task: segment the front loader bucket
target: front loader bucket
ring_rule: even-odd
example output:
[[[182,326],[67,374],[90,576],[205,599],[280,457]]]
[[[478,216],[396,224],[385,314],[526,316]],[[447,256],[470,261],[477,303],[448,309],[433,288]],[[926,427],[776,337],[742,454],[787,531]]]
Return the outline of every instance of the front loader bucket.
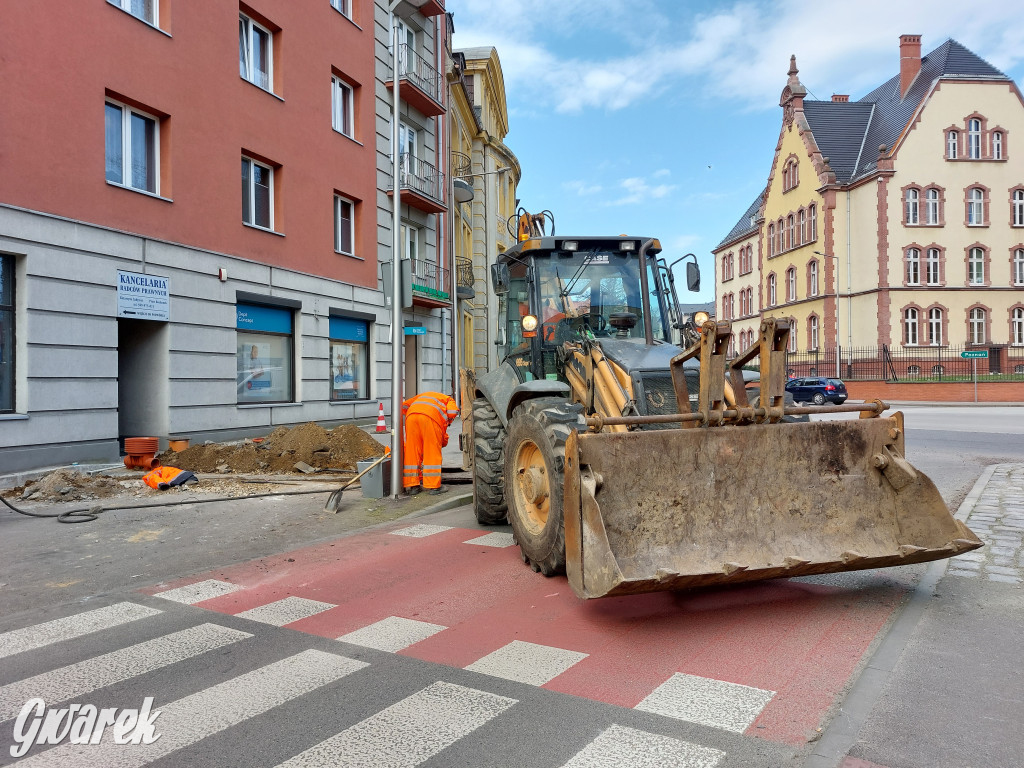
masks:
[[[967,527],[951,515],[932,481],[904,460],[902,413],[887,418],[623,432],[574,433],[567,444],[564,500],[567,574],[576,595],[587,598],[697,587],[917,563],[949,557],[983,545]]]

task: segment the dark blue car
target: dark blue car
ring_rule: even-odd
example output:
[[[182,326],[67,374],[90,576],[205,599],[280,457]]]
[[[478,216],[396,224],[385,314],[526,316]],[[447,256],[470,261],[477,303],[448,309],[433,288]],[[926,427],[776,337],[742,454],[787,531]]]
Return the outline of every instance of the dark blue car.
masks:
[[[841,380],[832,378],[812,377],[808,378],[798,378],[788,381],[785,387],[786,391],[791,394],[794,400],[799,403],[811,402],[816,405],[822,405],[826,403],[841,404],[845,402],[848,396],[846,386]]]

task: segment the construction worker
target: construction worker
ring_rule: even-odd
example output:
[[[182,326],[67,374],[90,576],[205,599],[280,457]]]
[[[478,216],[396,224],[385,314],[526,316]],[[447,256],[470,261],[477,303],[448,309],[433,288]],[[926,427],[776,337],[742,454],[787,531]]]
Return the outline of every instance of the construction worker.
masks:
[[[408,495],[415,495],[421,491],[421,485],[431,496],[446,493],[449,489],[441,484],[442,454],[440,449],[448,443],[447,429],[459,414],[459,409],[454,399],[447,395],[436,392],[425,392],[403,402],[403,413],[405,429],[403,487]]]

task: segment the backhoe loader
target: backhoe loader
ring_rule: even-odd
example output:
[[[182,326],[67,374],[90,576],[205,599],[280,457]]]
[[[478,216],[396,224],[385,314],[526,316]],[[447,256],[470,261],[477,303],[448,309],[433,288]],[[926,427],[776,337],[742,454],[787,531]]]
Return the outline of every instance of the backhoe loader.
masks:
[[[475,513],[481,524],[509,522],[525,563],[546,576],[565,572],[576,595],[591,598],[909,564],[950,557],[980,547],[983,543],[949,512],[933,482],[905,460],[903,415],[881,402],[798,408],[784,397],[789,326],[782,320],[764,320],[755,343],[729,361],[730,324],[708,320],[695,327],[680,318],[670,271],[657,240],[637,237],[554,236],[545,233],[543,217],[520,218],[518,243],[491,265],[491,287],[498,296],[505,355],[498,368],[478,377],[462,370],[463,403],[473,402],[460,440],[473,474]],[[806,421],[808,413],[859,412],[859,420]],[[700,285],[696,259],[686,265],[689,287]],[[751,376],[760,379],[756,398],[746,387]]]

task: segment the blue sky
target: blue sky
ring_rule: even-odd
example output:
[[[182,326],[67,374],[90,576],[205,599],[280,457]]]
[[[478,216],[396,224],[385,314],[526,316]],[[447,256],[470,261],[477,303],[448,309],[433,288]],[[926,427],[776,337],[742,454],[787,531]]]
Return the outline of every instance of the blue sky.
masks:
[[[836,92],[857,99],[898,72],[900,34],[921,34],[924,55],[952,37],[1020,83],[1024,70],[1024,27],[1018,2],[969,3],[946,1],[860,0],[854,3],[692,2],[681,0],[446,0],[446,9],[454,13],[454,48],[493,45],[498,51],[506,84],[510,129],[506,142],[522,163],[521,204],[529,210],[552,209],[559,234],[631,234],[657,236],[671,259],[692,251],[699,257],[704,278],[701,294],[680,295],[682,302],[709,301],[714,297],[711,253],[765,185],[782,120],[778,100],[786,81],[791,53],[796,55],[801,80],[812,98],[827,100]]]

